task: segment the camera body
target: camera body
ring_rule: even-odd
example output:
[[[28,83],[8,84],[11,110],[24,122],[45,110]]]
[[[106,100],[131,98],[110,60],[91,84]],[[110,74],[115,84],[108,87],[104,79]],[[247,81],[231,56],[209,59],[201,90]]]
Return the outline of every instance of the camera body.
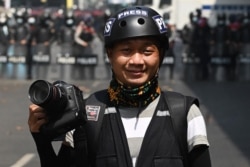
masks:
[[[86,122],[86,117],[85,106],[82,92],[79,88],[74,85],[61,81],[57,81],[53,83],[50,83],[44,80],[37,80],[30,85],[29,92],[29,98],[31,102],[45,109],[46,113],[48,116],[48,122],[41,127],[40,131],[45,134],[53,137],[57,137],[64,134],[69,131],[73,129],[77,126],[82,125]]]

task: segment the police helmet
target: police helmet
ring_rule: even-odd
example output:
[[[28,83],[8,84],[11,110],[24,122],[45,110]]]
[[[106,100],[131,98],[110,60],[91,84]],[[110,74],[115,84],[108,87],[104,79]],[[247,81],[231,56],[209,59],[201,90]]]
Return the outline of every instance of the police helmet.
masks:
[[[15,17],[16,23],[21,25],[25,23],[26,21],[26,13],[25,9],[22,8],[22,9],[17,10],[15,14]]]
[[[133,7],[128,7],[123,9],[119,11],[108,19],[105,26],[104,33],[105,47],[109,47],[113,45],[115,42],[126,39],[138,37],[157,37],[157,39],[159,39],[161,44],[164,51],[168,48],[168,31],[167,27],[164,22],[163,18],[154,10],[148,7],[140,6],[131,6]]]
[[[6,25],[7,23],[7,16],[4,14],[0,14],[0,26]]]
[[[91,14],[86,14],[82,17],[82,21],[88,26],[91,27],[93,25],[94,21],[94,19]]]
[[[65,14],[64,19],[64,24],[68,27],[72,27],[75,23],[75,19],[73,11],[69,10],[71,11],[67,11]]]
[[[35,25],[37,21],[36,17],[34,16],[29,16],[27,21],[29,25]]]

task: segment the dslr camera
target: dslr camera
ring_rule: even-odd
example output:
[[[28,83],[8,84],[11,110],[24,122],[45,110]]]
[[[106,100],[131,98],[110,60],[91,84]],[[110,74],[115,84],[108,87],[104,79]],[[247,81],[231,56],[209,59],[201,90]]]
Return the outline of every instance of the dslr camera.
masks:
[[[49,121],[40,128],[41,132],[45,134],[53,137],[57,137],[64,134],[69,131],[73,129],[77,126],[82,125],[86,122],[86,115],[84,107],[85,107],[82,91],[77,87],[75,85],[69,84],[63,81],[57,81],[53,83],[43,80],[37,80],[30,85],[29,92],[29,98],[31,102],[45,109],[46,113],[48,116]]]

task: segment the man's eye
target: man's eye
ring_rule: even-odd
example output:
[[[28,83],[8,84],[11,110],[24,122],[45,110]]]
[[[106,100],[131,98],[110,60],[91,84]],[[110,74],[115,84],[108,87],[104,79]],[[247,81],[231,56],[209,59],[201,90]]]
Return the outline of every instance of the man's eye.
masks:
[[[144,54],[149,55],[153,53],[153,51],[149,49],[145,49],[144,52]]]
[[[128,48],[124,48],[120,50],[125,53],[128,53],[132,50]]]

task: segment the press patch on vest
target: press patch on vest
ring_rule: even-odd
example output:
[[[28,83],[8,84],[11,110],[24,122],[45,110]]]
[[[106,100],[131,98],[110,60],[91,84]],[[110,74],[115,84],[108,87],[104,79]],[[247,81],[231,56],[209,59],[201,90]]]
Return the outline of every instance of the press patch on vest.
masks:
[[[86,105],[85,110],[86,108],[87,119],[90,121],[97,121],[99,116],[101,106],[100,108],[100,106]]]
[[[156,115],[159,116],[170,116],[170,114],[168,110],[166,111],[162,111],[158,110]]]

